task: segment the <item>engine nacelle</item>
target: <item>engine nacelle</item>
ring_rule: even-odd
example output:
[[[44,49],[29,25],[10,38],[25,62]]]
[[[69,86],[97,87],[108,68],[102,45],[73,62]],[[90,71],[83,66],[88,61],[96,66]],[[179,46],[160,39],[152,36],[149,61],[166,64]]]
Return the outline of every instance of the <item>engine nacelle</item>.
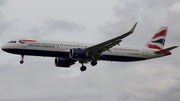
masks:
[[[55,65],[58,67],[71,67],[69,66],[73,64],[71,60],[62,58],[55,58]]]
[[[86,50],[78,48],[73,48],[72,50],[71,48],[69,54],[70,58],[85,58],[89,56],[89,55],[86,51]]]

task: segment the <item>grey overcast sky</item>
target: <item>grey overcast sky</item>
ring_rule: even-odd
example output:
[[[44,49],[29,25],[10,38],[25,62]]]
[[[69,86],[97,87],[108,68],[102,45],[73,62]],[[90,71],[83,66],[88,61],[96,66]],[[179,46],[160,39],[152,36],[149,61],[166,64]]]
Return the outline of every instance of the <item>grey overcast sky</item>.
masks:
[[[0,101],[80,101],[180,101],[180,59],[179,48],[176,49],[172,51],[172,55],[166,57],[144,61],[134,62],[118,62],[100,61],[97,66],[93,67],[87,64],[88,70],[82,73],[79,69],[81,64],[77,63],[69,69],[55,67],[54,62],[54,58],[25,56],[25,63],[22,65],[19,64],[20,56],[7,53],[0,50]],[[180,0],[0,0],[0,46],[1,46],[11,40],[24,38],[31,39],[38,39],[64,41],[93,43],[96,44],[98,43],[122,34],[129,30],[135,22],[138,22],[135,32],[130,36],[124,39],[121,44],[123,46],[132,46],[143,47],[161,26],[168,26],[168,33],[166,40],[165,48],[175,45],[180,46]]]

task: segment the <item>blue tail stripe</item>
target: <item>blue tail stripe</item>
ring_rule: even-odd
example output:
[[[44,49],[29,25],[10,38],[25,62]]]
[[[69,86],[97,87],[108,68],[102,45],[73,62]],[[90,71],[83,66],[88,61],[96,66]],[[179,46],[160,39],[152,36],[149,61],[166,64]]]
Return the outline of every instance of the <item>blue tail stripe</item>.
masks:
[[[151,42],[155,43],[159,43],[163,45],[164,47],[165,39],[158,39],[160,40],[152,41]]]

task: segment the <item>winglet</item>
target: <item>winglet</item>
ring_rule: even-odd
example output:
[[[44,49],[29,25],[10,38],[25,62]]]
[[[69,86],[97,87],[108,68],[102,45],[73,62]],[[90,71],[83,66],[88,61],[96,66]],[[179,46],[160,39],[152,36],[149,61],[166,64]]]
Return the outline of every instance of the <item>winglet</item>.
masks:
[[[133,27],[130,29],[132,30],[130,30],[126,33],[116,38],[121,39],[122,39],[133,33],[137,24],[136,22]]]
[[[138,22],[136,22],[129,32],[127,33],[133,33],[136,27],[137,23]]]

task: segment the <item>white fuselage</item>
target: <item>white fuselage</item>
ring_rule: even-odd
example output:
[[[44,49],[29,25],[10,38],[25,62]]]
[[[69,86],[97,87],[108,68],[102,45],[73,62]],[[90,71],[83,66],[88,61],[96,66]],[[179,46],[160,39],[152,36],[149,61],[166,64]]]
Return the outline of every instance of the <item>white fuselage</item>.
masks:
[[[24,42],[20,40],[17,40],[13,41],[15,42],[11,41],[2,47],[3,50],[10,53],[24,55],[43,56],[57,57],[68,58],[66,59],[70,58],[69,55],[69,53],[70,49],[74,48],[78,48],[85,49],[88,47],[92,46],[93,44],[80,43],[66,42],[47,41],[37,40],[24,41]],[[158,54],[158,55],[153,52],[158,51],[157,49],[150,49],[145,47],[141,48],[133,47],[128,47],[118,46],[118,45],[111,48],[107,51],[103,52],[99,58],[97,59],[100,60],[119,61],[136,61],[149,59],[164,56],[164,54]],[[91,58],[88,57],[84,59],[88,61],[91,61]]]

